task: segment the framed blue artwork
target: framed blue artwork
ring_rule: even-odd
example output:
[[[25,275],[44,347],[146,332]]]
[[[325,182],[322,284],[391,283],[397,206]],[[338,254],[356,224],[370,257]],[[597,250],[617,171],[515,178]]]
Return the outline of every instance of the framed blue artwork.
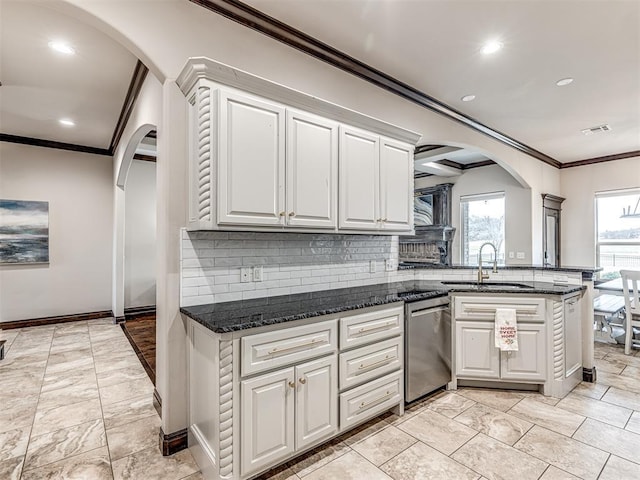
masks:
[[[0,198],[0,264],[24,264],[49,263],[49,206],[48,202],[38,201],[6,200]]]

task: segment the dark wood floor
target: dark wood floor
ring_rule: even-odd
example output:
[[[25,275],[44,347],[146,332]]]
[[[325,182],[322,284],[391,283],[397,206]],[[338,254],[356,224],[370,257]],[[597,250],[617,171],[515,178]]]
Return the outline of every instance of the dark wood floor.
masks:
[[[155,314],[140,315],[135,318],[126,320],[121,325],[125,334],[129,340],[142,364],[154,385],[155,385],[156,367],[156,319]]]

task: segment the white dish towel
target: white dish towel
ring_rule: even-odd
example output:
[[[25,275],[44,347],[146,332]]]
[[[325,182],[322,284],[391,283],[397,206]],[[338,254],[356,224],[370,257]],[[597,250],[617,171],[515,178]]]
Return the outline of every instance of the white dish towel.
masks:
[[[495,346],[502,351],[518,351],[517,330],[516,310],[512,308],[497,308],[495,315]]]

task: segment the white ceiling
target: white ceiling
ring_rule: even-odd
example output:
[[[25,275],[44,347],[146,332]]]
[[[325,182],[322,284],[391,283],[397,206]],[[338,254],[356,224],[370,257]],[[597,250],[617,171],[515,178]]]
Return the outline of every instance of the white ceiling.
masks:
[[[640,150],[640,0],[509,0],[244,0],[248,4],[437,99],[492,128],[502,132],[562,162]],[[102,32],[53,10],[43,2],[0,0],[0,133],[45,139],[108,149],[137,59]],[[65,38],[76,47],[78,54],[66,59],[47,48],[49,39]],[[478,53],[484,41],[496,38],[504,43],[504,48],[490,57]],[[611,124],[611,132],[583,136],[580,130],[605,123]],[[61,117],[72,117],[78,124],[73,128],[63,127],[56,122]],[[575,77],[573,84],[561,88],[554,85],[558,78]],[[459,100],[465,94],[477,95],[473,103]]]
[[[640,150],[640,0],[354,0],[244,0],[251,6],[322,41],[339,50],[420,90],[494,129],[498,130],[562,162]],[[490,57],[479,52],[483,42],[498,38],[505,47]],[[611,132],[584,136],[580,130],[605,123],[611,124]],[[573,84],[560,88],[554,82],[565,77],[575,77]],[[473,102],[462,102],[461,97],[468,94],[477,95]]]
[[[82,145],[106,149],[110,144],[137,60],[128,50],[98,30],[40,4],[36,5],[23,1],[1,0],[0,6],[0,133]],[[52,40],[65,40],[75,48],[77,53],[67,57],[50,49],[47,43]],[[69,118],[76,122],[76,127],[66,127],[58,123],[59,118]]]

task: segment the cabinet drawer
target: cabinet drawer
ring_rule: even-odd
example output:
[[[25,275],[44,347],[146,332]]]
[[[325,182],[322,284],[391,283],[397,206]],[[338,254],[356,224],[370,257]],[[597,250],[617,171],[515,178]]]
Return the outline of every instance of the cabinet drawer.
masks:
[[[340,345],[341,349],[345,349],[361,345],[400,334],[403,330],[403,306],[382,310],[340,318]]]
[[[545,318],[545,302],[543,298],[529,298],[520,296],[514,297],[475,297],[455,296],[454,300],[455,318],[466,320],[495,320],[495,313],[497,308],[511,308],[516,309],[517,322],[544,322]]]
[[[376,343],[372,345],[366,346],[340,354],[339,367],[340,389],[350,388],[387,373],[391,372],[400,368],[402,364],[403,353],[402,342],[402,337],[397,337],[392,339]]]
[[[333,352],[337,349],[337,320],[332,320],[318,323],[247,336],[241,339],[241,375],[245,376],[281,366],[287,365]]]
[[[402,390],[401,377],[401,372],[396,372],[356,388],[344,393],[340,394],[340,426],[341,430],[347,428],[387,410],[397,404],[402,400],[401,392]]]

